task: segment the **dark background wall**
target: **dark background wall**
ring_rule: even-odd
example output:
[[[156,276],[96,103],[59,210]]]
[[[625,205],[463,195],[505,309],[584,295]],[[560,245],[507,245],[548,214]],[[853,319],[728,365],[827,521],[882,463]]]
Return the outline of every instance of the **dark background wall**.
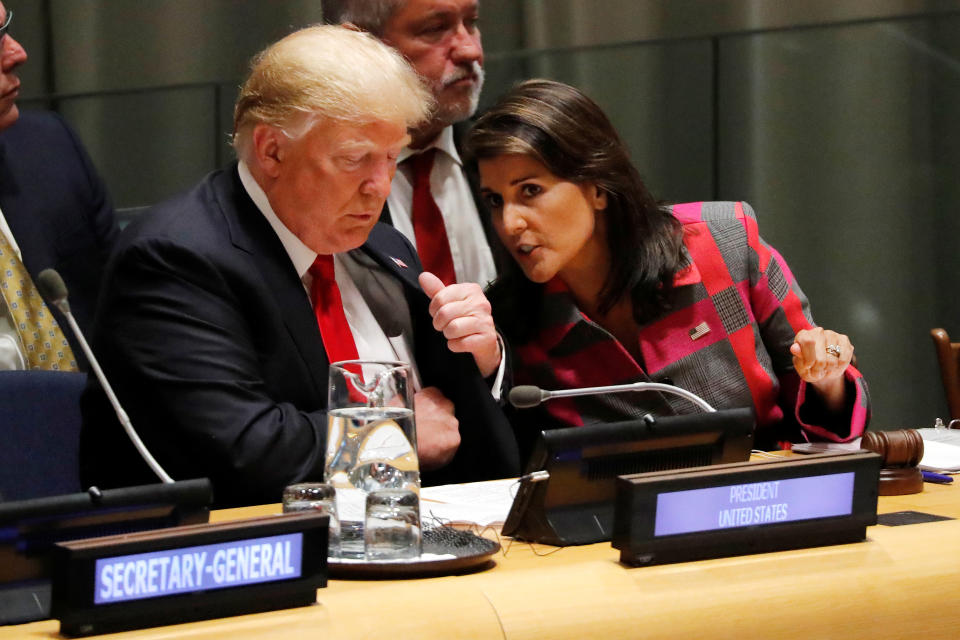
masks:
[[[811,300],[818,323],[850,334],[873,391],[875,428],[930,426],[935,416],[947,416],[928,331],[941,325],[960,340],[960,263],[951,243],[960,233],[960,0],[481,0],[488,78],[483,101],[487,105],[516,80],[534,76],[556,78],[582,87],[605,107],[629,143],[636,163],[655,194],[666,200],[744,199],[756,207],[763,236],[782,252]],[[321,18],[318,0],[11,0],[5,5],[16,12],[13,32],[31,56],[23,71],[22,107],[58,109],[78,129],[121,208],[158,202],[233,159],[228,143],[233,99],[250,57],[270,41]]]

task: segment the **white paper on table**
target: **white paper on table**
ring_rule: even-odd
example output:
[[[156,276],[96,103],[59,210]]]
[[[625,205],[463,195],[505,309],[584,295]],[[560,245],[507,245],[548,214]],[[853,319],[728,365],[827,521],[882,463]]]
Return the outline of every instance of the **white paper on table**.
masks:
[[[954,473],[960,472],[960,430],[948,429],[923,428],[918,430],[924,442],[924,453],[919,465],[920,469]]]
[[[483,526],[504,522],[510,510],[518,484],[516,479],[501,480],[429,487],[421,489],[421,520],[437,519],[441,521],[468,522]]]
[[[923,457],[919,465],[920,469],[935,471],[960,472],[960,447],[947,443],[925,440]]]

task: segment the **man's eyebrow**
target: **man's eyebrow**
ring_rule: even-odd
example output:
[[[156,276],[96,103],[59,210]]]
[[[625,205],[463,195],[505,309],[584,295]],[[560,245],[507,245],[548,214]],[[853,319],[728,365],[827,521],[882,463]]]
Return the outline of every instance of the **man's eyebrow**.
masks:
[[[376,147],[375,143],[369,140],[359,139],[349,139],[339,142],[336,146],[336,151],[339,152],[365,151]]]
[[[374,151],[382,148],[388,151],[395,149],[399,152],[410,143],[410,136],[406,134],[394,144],[388,145],[381,145],[373,141],[360,138],[344,140],[337,144],[334,152],[338,154],[359,152]]]
[[[449,8],[433,8],[413,21],[413,26],[418,27],[438,18],[443,19],[453,15],[459,15],[455,11]]]

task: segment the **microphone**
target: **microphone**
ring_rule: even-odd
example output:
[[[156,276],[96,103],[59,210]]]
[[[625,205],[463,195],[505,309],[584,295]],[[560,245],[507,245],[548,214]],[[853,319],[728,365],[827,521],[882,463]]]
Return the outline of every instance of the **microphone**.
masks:
[[[658,391],[678,395],[709,412],[717,411],[711,405],[697,395],[679,387],[662,383],[644,382],[637,382],[628,384],[550,391],[531,385],[519,385],[510,390],[508,398],[511,404],[518,409],[530,408],[538,405],[545,401],[553,398],[626,392],[631,391]]]
[[[174,483],[172,479],[157,462],[143,443],[121,405],[88,344],[69,307],[67,288],[61,276],[56,270],[48,268],[40,272],[36,280],[37,288],[48,302],[58,308],[66,318],[92,369],[110,401],[123,428],[141,456],[155,474],[165,483]]]

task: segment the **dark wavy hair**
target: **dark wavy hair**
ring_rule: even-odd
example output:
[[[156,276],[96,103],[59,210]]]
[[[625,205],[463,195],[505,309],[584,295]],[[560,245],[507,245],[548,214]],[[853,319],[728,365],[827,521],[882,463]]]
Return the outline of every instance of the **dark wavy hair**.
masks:
[[[630,294],[634,317],[638,324],[644,324],[669,309],[673,276],[684,264],[681,224],[654,200],[630,160],[627,148],[602,110],[595,102],[576,88],[554,81],[535,79],[517,84],[476,122],[467,137],[466,151],[471,163],[508,154],[520,154],[533,157],[559,178],[576,183],[592,182],[606,193],[606,242],[611,258],[611,270],[599,295],[598,307],[605,314],[626,295]],[[527,306],[540,287],[531,284],[511,260],[511,266],[501,265],[503,275],[490,290],[494,304]],[[529,327],[529,318],[516,320]],[[524,315],[516,307],[511,315]]]

